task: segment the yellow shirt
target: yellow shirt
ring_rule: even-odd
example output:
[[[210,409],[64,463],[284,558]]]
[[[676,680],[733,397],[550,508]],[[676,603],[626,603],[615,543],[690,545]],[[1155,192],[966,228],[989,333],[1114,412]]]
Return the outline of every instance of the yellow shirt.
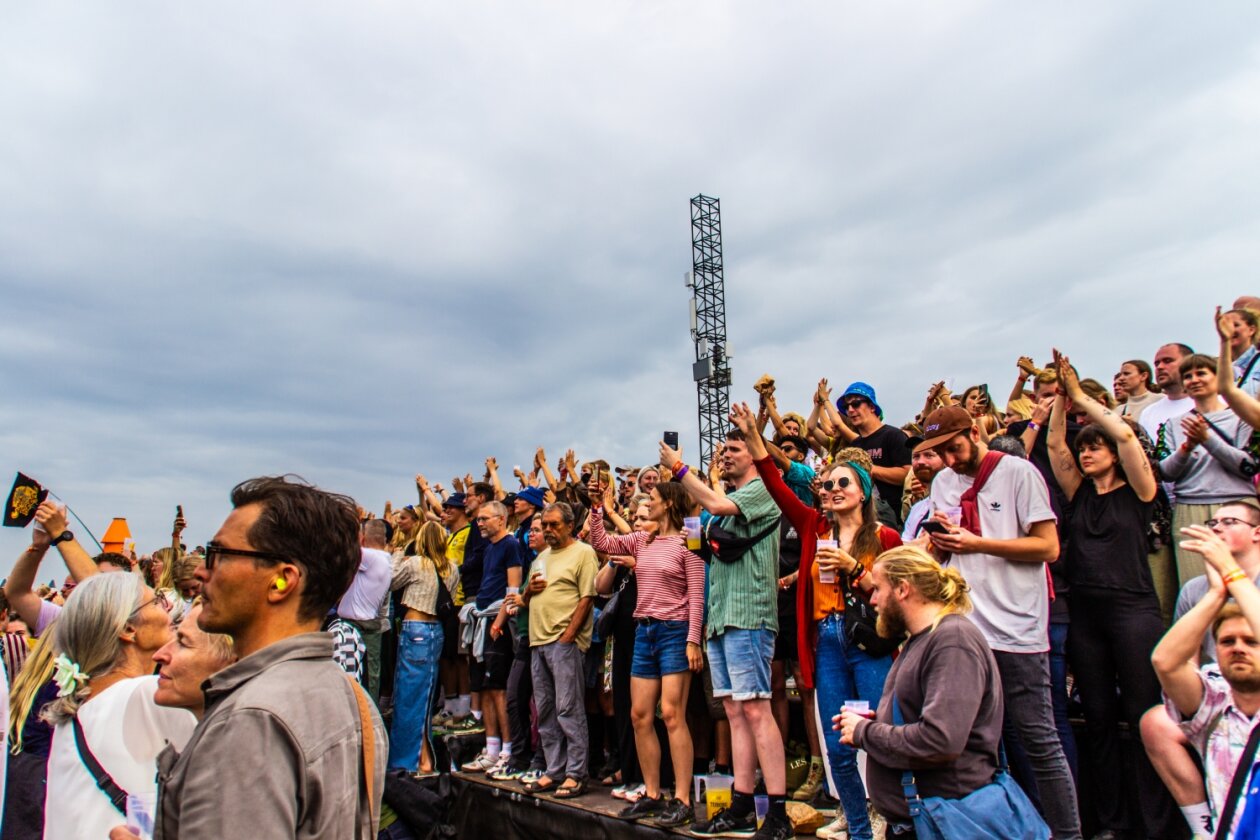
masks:
[[[595,579],[598,568],[598,560],[595,552],[588,544],[576,541],[559,552],[547,548],[534,560],[524,580],[527,584],[536,570],[542,572],[548,584],[545,589],[531,597],[528,603],[530,646],[538,646],[555,642],[567,629],[575,609],[582,598],[596,596]],[[583,652],[589,648],[592,636],[593,614],[591,609],[582,628],[575,638],[575,643]]]
[[[457,567],[461,567],[464,560],[466,543],[472,527],[469,525],[450,535],[448,539],[445,553],[448,560]],[[464,605],[465,601],[461,580],[452,596],[455,606],[460,607]]]

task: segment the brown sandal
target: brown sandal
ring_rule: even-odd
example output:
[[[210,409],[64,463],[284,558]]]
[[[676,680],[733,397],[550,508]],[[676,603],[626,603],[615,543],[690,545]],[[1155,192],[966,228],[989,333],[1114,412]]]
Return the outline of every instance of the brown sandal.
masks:
[[[527,783],[523,785],[523,790],[528,793],[544,794],[554,791],[558,788],[558,783],[553,780],[548,780],[544,783],[542,779],[536,781]]]
[[[575,785],[569,786],[562,785],[555,789],[552,795],[554,799],[571,799],[579,797],[586,793],[587,789],[587,783],[586,779],[578,780],[569,779],[568,781],[575,781]]]

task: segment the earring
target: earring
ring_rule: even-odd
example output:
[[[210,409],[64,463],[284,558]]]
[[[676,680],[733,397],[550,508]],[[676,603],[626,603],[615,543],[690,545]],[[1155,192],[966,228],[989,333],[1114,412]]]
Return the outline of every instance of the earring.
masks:
[[[287,589],[287,584],[286,580],[282,577],[277,577],[275,580],[275,586],[278,591],[282,592]]]

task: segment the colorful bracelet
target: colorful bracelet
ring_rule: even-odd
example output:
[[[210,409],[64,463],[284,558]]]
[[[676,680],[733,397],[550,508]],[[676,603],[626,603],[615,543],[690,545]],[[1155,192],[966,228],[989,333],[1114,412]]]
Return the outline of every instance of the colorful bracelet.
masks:
[[[673,477],[675,481],[681,481],[685,475],[689,472],[689,468],[686,464],[682,464],[681,468],[673,471]]]
[[[1030,420],[1028,426],[1028,427],[1036,431],[1040,430],[1041,427],[1039,423]]]
[[[1237,581],[1246,579],[1247,577],[1246,573],[1240,568],[1236,568],[1223,576],[1223,581],[1226,587]]]

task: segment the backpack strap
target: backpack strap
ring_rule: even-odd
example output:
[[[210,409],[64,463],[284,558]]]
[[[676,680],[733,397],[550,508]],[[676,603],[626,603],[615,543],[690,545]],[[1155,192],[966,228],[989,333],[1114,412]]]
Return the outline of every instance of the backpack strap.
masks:
[[[82,761],[86,768],[93,777],[97,786],[109,799],[111,803],[124,817],[126,813],[126,801],[128,794],[121,788],[101,765],[88,746],[84,732],[80,722],[76,714],[71,720],[77,750]]]
[[[1225,802],[1225,806],[1217,825],[1215,840],[1223,840],[1231,836],[1233,818],[1243,795],[1243,789],[1251,775],[1252,767],[1260,741],[1260,726],[1253,725],[1242,756],[1235,770]]]
[[[375,735],[369,705],[370,701],[360,684],[347,674],[346,678],[355,697],[360,723],[362,747],[362,782],[367,798],[367,817],[369,830],[366,834],[367,839],[375,837],[379,816],[374,810],[374,801]]]

